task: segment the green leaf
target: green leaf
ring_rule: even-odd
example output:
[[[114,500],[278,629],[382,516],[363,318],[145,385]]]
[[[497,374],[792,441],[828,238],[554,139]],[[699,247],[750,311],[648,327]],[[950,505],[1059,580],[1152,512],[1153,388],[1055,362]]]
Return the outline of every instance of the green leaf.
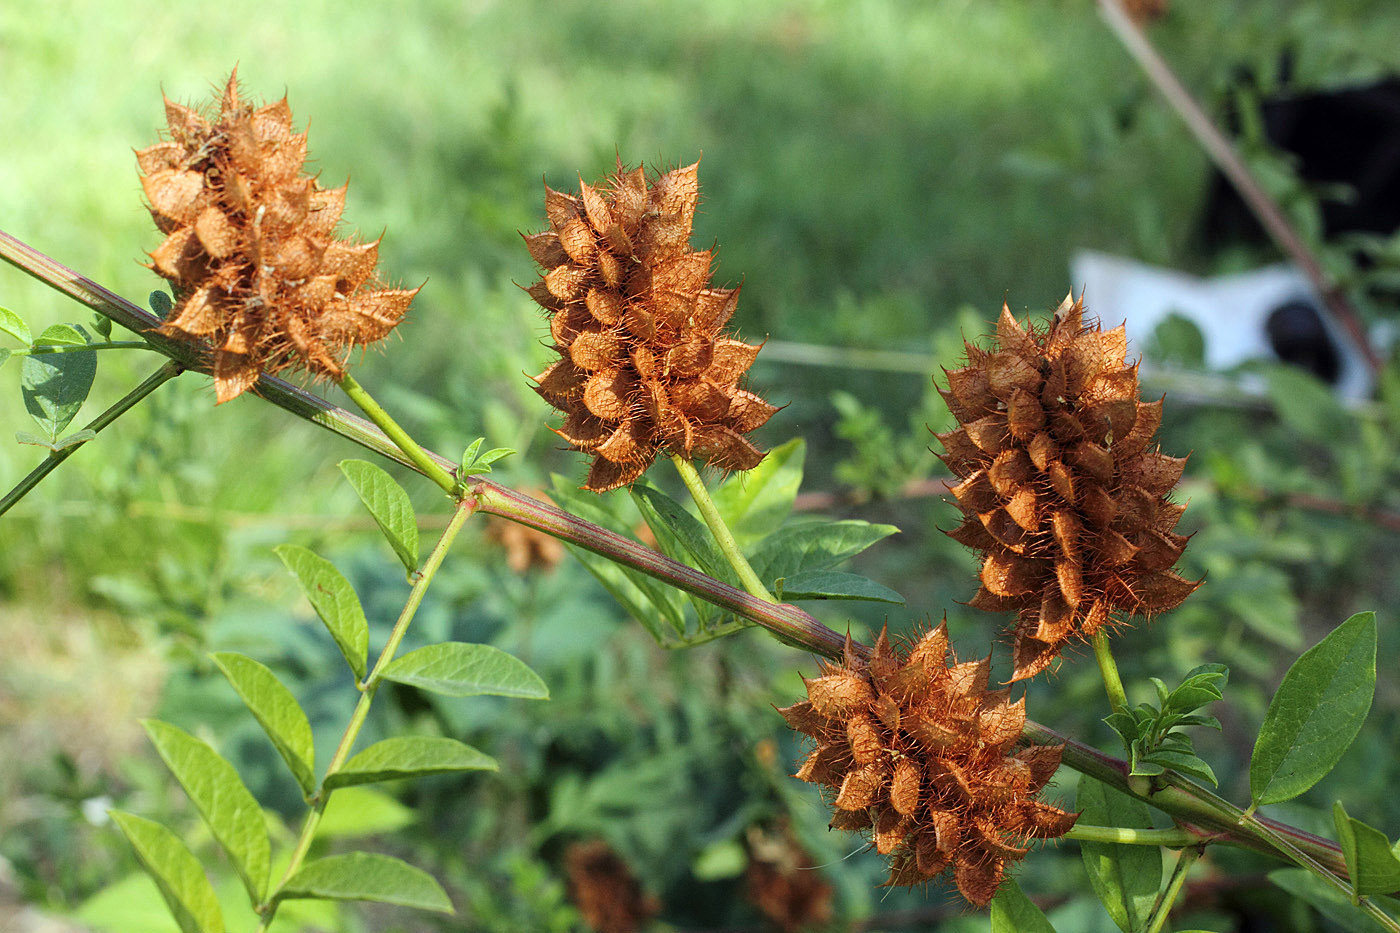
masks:
[[[659,644],[666,644],[668,640],[660,624],[664,620],[679,634],[684,634],[686,628],[682,593],[644,574],[573,545],[568,545],[569,549],[625,610],[645,626]],[[623,536],[631,538],[630,524],[617,513],[616,506],[631,500],[614,494],[602,496],[580,490],[563,477],[553,473],[550,497],[568,512]]]
[[[307,797],[315,792],[313,733],[307,717],[291,692],[281,683],[270,669],[254,659],[233,652],[218,652],[210,655],[257,720],[289,768]]]
[[[1003,881],[991,903],[991,933],[1056,933],[1055,929],[1043,913],[1020,889],[1014,879],[1007,877]]]
[[[1396,856],[1386,835],[1380,831],[1349,816],[1341,802],[1336,801],[1333,809],[1338,838],[1354,888],[1359,895],[1389,894],[1400,889],[1400,860]]]
[[[94,313],[90,326],[101,336],[106,340],[110,342],[113,323],[111,319],[100,313]]]
[[[3,366],[6,361],[12,356],[12,352],[8,349],[4,348],[0,348],[0,366]]]
[[[738,585],[736,574],[715,543],[708,529],[679,503],[642,479],[629,487],[629,492],[642,516],[655,535],[664,552],[673,559],[685,563],[692,563],[707,574],[734,586]]]
[[[75,417],[88,396],[94,382],[97,366],[96,351],[40,354],[24,357],[21,363],[21,389],[27,411],[49,438],[55,441]],[[81,333],[70,325],[61,324],[48,327],[35,341],[35,345],[81,345],[86,343]]]
[[[214,890],[197,858],[173,833],[161,824],[122,811],[112,810],[110,815],[129,841],[142,865],[153,879],[182,933],[222,933],[225,929],[223,917]]]
[[[333,564],[305,548],[294,545],[281,545],[273,550],[296,577],[305,595],[329,631],[356,677],[362,680],[366,674],[368,643],[368,624],[362,607],[352,586]]]
[[[447,737],[403,736],[380,741],[354,756],[337,771],[327,776],[324,785],[327,789],[440,773],[473,770],[497,770],[498,766],[494,759],[463,743]]]
[[[1351,933],[1386,933],[1386,928],[1332,887],[1305,868],[1277,869],[1268,874],[1268,879],[1284,890],[1304,901]]]
[[[339,467],[371,514],[385,537],[410,575],[417,569],[419,556],[419,532],[414,511],[407,493],[383,468],[363,460],[350,459],[339,462]]]
[[[234,767],[204,742],[168,723],[153,719],[141,721],[158,752],[198,810],[215,838],[224,849],[247,889],[253,904],[262,903],[267,891],[270,860],[270,844],[262,810],[240,779]]]
[[[492,695],[536,699],[547,699],[549,692],[543,681],[525,663],[490,645],[446,642],[417,649],[393,661],[383,672],[383,678],[449,696],[460,697],[479,695]]]
[[[15,439],[18,444],[27,445],[39,446],[52,451],[57,450],[57,444],[50,438],[42,437],[31,432],[21,431],[15,432]]]
[[[340,789],[329,798],[317,830],[317,838],[346,838],[388,834],[413,824],[416,818],[415,811],[384,792],[365,786],[348,786]]]
[[[159,290],[154,290],[148,296],[148,304],[153,313],[158,317],[166,319],[173,307],[173,302],[170,296],[166,292]]]
[[[1170,768],[1185,775],[1198,778],[1207,782],[1212,786],[1218,786],[1218,780],[1208,763],[1191,753],[1159,748],[1147,757],[1148,761]]]
[[[1310,373],[1298,367],[1280,365],[1267,370],[1268,389],[1276,415],[1291,429],[1310,441],[1325,442],[1347,436],[1356,421],[1342,406],[1334,392],[1324,383]]]
[[[14,312],[0,305],[0,330],[12,336],[22,344],[29,347],[33,341],[32,333],[27,323]]]
[[[768,452],[758,466],[751,470],[731,474],[713,493],[715,504],[739,544],[744,547],[779,529],[790,513],[802,480],[805,455],[805,440],[796,438]]]
[[[897,533],[899,529],[891,525],[879,525],[857,520],[807,522],[785,526],[762,541],[751,556],[751,563],[760,579],[768,584],[780,577],[789,578],[802,571],[828,569],[861,552],[885,537]]]
[[[905,600],[899,593],[860,574],[837,571],[821,570],[800,572],[782,580],[780,601],[815,600],[860,600],[899,604],[904,604]]]
[[[1373,701],[1376,675],[1377,630],[1374,612],[1362,612],[1351,617],[1298,659],[1286,673],[1266,712],[1252,755],[1250,767],[1250,785],[1253,804],[1260,805],[1288,800],[1308,790],[1332,769],[1358,733]]]
[[[1162,865],[1160,848],[1154,847],[1080,841],[1081,852],[1091,885],[1116,925],[1126,933],[1137,933],[1144,930],[1161,884]],[[1080,820],[1087,825],[1115,826],[1125,828],[1151,828],[1150,816],[1145,804],[1086,776],[1081,776],[1075,806],[1081,810]]]
[[[352,853],[325,857],[305,863],[277,894],[278,899],[307,898],[373,901],[446,913],[455,913],[450,900],[439,884],[426,872],[390,856],[368,853]]]
[[[33,342],[33,346],[86,346],[89,342],[79,328],[71,324],[61,323],[48,326]]]
[[[93,439],[97,436],[97,432],[92,429],[84,429],[68,435],[58,440],[52,445],[52,449],[56,451],[81,444]]]

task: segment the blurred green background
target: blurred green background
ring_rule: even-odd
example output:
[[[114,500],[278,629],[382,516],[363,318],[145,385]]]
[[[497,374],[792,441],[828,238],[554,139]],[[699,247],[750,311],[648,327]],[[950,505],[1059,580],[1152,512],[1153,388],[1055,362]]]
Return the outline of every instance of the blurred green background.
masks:
[[[0,228],[137,302],[163,283],[139,264],[160,240],[144,207],[131,150],[154,142],[163,126],[161,97],[202,102],[235,64],[249,95],[288,98],[325,185],[351,180],[345,220],[382,243],[382,269],[423,292],[386,349],[368,354],[356,375],[429,445],[450,456],[476,436],[522,451],[499,469],[509,484],[543,487],[553,471],[582,482],[582,464],[541,427],[551,414],[521,377],[547,362],[544,320],[520,289],[535,273],[517,233],[542,227],[542,178],[560,189],[603,176],[620,159],[664,168],[703,157],[696,243],[720,243],[718,279],[745,285],[735,323],[746,338],[923,355],[924,374],[758,359],[753,386],[786,409],[759,433],[764,444],[808,438],[808,491],[843,493],[827,512],[898,524],[904,532],[860,558],[858,569],[904,593],[907,610],[819,609],[833,627],[906,629],[946,614],[963,655],[982,654],[999,621],[958,605],[975,591],[976,560],[937,532],[956,521],[937,497],[899,498],[904,483],[941,475],[924,426],[948,423],[926,374],[951,365],[1006,298],[1016,312],[1046,313],[1068,289],[1068,257],[1090,247],[1206,275],[1276,260],[1258,245],[1206,249],[1199,231],[1211,170],[1085,0],[852,0],[848,2],[256,2],[217,4],[54,2],[0,5]],[[209,380],[185,375],[100,437],[0,522],[0,930],[173,930],[104,809],[114,805],[168,822],[209,854],[214,850],[144,739],[137,719],[156,714],[213,741],[294,830],[301,800],[205,653],[240,649],[275,667],[311,712],[320,747],[330,748],[354,699],[336,656],[270,548],[290,540],[334,558],[357,585],[381,640],[407,589],[334,465],[359,451],[248,396],[215,409]],[[942,891],[885,893],[879,858],[830,832],[814,789],[787,778],[801,751],[770,706],[792,702],[816,662],[752,632],[679,653],[662,652],[574,563],[517,573],[498,540],[473,529],[436,585],[413,638],[490,641],[530,662],[552,687],[550,703],[432,702],[393,692],[378,704],[367,739],[410,728],[456,735],[499,758],[500,775],[443,778],[354,795],[332,826],[331,846],[368,845],[428,866],[451,890],[461,915],[450,921],[375,909],[285,911],[276,930],[568,930],[582,922],[567,893],[565,852],[574,841],[603,838],[661,905],[655,929],[766,929],[746,876],[770,849],[805,848],[829,929],[985,929]],[[1374,515],[1396,507],[1400,382],[1392,368],[1375,403],[1343,411],[1320,386],[1292,373],[1265,373],[1271,396],[1168,404],[1162,448],[1189,452],[1186,573],[1210,578],[1180,611],[1119,638],[1120,662],[1135,697],[1209,659],[1232,666],[1222,735],[1198,742],[1231,798],[1243,800],[1251,735],[1288,660],[1358,608],[1379,609],[1383,659],[1400,647],[1394,624],[1400,537]],[[1400,71],[1400,8],[1391,1],[1265,2],[1176,3],[1150,35],[1211,112],[1252,106],[1253,94],[1341,87]],[[1385,665],[1368,729],[1325,785],[1280,815],[1324,829],[1331,801],[1396,834],[1400,686]],[[1213,849],[1189,888],[1182,929],[1320,931],[1329,921],[1266,885],[1261,860]],[[1117,752],[1087,652],[1029,690],[1034,718]],[[1086,890],[1075,844],[1031,856],[1020,879],[1065,930],[1100,931],[1108,921]],[[7,266],[0,268],[0,301],[40,328],[90,315]],[[1257,138],[1242,147],[1314,239],[1318,201]],[[159,364],[151,353],[105,353],[84,422]],[[1369,269],[1320,242],[1372,322],[1396,317]],[[40,459],[37,448],[0,443],[0,488],[9,488]],[[26,429],[14,363],[0,370],[5,430]],[[428,525],[445,512],[433,488],[402,473]],[[1297,493],[1327,500],[1335,512],[1297,508]],[[211,854],[232,902],[237,882]],[[1072,800],[1073,774],[1062,773],[1056,794]]]

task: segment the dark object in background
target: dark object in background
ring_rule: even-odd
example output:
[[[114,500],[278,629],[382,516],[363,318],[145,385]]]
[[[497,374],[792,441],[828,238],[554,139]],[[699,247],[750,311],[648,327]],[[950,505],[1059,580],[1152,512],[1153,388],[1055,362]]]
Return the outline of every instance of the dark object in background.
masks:
[[[1261,118],[1268,141],[1274,146],[1295,156],[1300,177],[1312,184],[1344,183],[1355,193],[1348,201],[1326,200],[1321,204],[1325,236],[1332,237],[1343,232],[1364,232],[1388,235],[1400,228],[1400,78],[1392,77],[1368,86],[1271,98],[1261,102]],[[1224,177],[1217,173],[1213,179],[1204,221],[1206,247],[1218,247],[1235,241],[1266,242],[1265,232]]]
[[[1329,385],[1335,385],[1340,375],[1341,363],[1337,347],[1330,336],[1316,306],[1309,300],[1294,299],[1278,306],[1267,315],[1265,326],[1266,335],[1273,350],[1283,362],[1304,368]]]

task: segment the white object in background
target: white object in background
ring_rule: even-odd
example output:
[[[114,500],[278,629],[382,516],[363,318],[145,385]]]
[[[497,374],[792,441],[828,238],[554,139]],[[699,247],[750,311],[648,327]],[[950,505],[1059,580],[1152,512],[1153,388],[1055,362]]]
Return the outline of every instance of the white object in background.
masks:
[[[1252,359],[1280,360],[1266,332],[1270,314],[1290,304],[1301,303],[1313,308],[1336,352],[1338,366],[1333,388],[1340,397],[1358,401],[1369,397],[1374,383],[1362,353],[1347,333],[1334,321],[1304,275],[1294,267],[1282,264],[1238,274],[1204,278],[1087,250],[1076,255],[1070,266],[1075,290],[1083,289],[1086,308],[1108,326],[1123,321],[1140,346],[1169,315],[1178,314],[1193,322],[1203,334],[1206,366],[1212,370],[1226,370]]]

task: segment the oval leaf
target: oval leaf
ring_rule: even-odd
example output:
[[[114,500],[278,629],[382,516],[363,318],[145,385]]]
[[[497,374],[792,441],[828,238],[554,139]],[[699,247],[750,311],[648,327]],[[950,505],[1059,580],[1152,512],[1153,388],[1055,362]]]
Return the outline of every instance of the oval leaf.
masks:
[[[1003,880],[991,904],[991,933],[1056,933],[1055,929],[1043,913],[1020,889],[1014,880],[1008,877]]]
[[[760,542],[751,558],[754,570],[762,580],[775,580],[779,577],[789,578],[802,571],[828,569],[861,552],[885,537],[897,533],[899,529],[892,525],[874,524],[858,520],[806,522],[787,525]]]
[[[170,724],[157,720],[143,720],[143,725],[160,755],[196,807],[241,877],[253,903],[262,903],[267,891],[270,860],[270,845],[262,810],[240,779],[234,767],[204,742]]]
[[[494,759],[459,741],[446,737],[406,736],[383,740],[355,755],[336,772],[327,776],[323,785],[328,789],[440,773],[473,770],[498,770]]]
[[[738,586],[737,576],[706,527],[677,501],[643,481],[639,481],[630,486],[628,490],[644,520],[654,533],[661,548],[672,559],[695,566],[716,579]]]
[[[1116,925],[1126,933],[1137,933],[1145,929],[1161,883],[1162,865],[1160,849],[1156,847],[1102,843],[1080,842],[1082,856],[1092,887]],[[1150,816],[1145,804],[1086,776],[1081,776],[1075,806],[1081,810],[1080,820],[1086,824],[1135,828],[1151,828]]]
[[[493,695],[537,699],[548,698],[548,690],[543,681],[525,664],[507,653],[488,645],[446,642],[417,649],[392,662],[383,672],[383,678],[449,696],[460,697],[479,695]]]
[[[32,333],[27,323],[14,312],[0,305],[0,330],[12,336],[27,347],[33,342]]]
[[[904,604],[905,600],[899,593],[860,574],[837,571],[824,570],[802,572],[785,579],[782,584],[781,601],[810,600],[857,600]]]
[[[1268,708],[1253,751],[1250,768],[1251,796],[1255,805],[1287,801],[1311,788],[1333,768],[1359,731],[1371,705],[1375,689],[1377,636],[1374,612],[1357,613],[1297,659],[1285,675]]]
[[[133,847],[141,864],[153,879],[182,933],[223,933],[225,926],[214,890],[197,859],[173,833],[161,824],[124,812],[113,810],[109,814]]]
[[[281,683],[270,669],[253,659],[237,653],[221,652],[212,654],[211,658],[221,670],[262,727],[285,762],[305,795],[311,795],[315,789],[313,733],[307,717],[290,691]]]
[[[716,505],[740,546],[752,543],[777,530],[790,514],[802,480],[805,455],[805,441],[801,438],[795,438],[769,451],[760,464],[752,470],[733,473],[716,489],[713,496]]]
[[[307,898],[374,901],[446,913],[455,913],[450,900],[439,884],[427,873],[396,858],[372,853],[353,853],[326,857],[306,862],[277,894],[278,899]]]
[[[374,464],[361,460],[352,459],[339,462],[339,467],[373,517],[376,523],[410,575],[417,569],[419,557],[419,536],[415,514],[407,493],[386,471]]]
[[[1393,852],[1390,841],[1383,832],[1348,816],[1341,801],[1334,802],[1334,817],[1338,838],[1355,891],[1360,895],[1388,894],[1400,890],[1400,861]]]
[[[92,388],[97,367],[96,351],[48,353],[24,357],[21,363],[21,388],[26,409],[34,420],[51,439],[56,439],[76,416]],[[53,325],[36,338],[35,345],[85,344],[82,335],[70,325]]]
[[[363,679],[366,672],[368,643],[368,625],[363,609],[353,588],[333,564],[303,547],[292,545],[281,545],[274,550],[296,577],[305,595],[329,631],[357,678]]]

